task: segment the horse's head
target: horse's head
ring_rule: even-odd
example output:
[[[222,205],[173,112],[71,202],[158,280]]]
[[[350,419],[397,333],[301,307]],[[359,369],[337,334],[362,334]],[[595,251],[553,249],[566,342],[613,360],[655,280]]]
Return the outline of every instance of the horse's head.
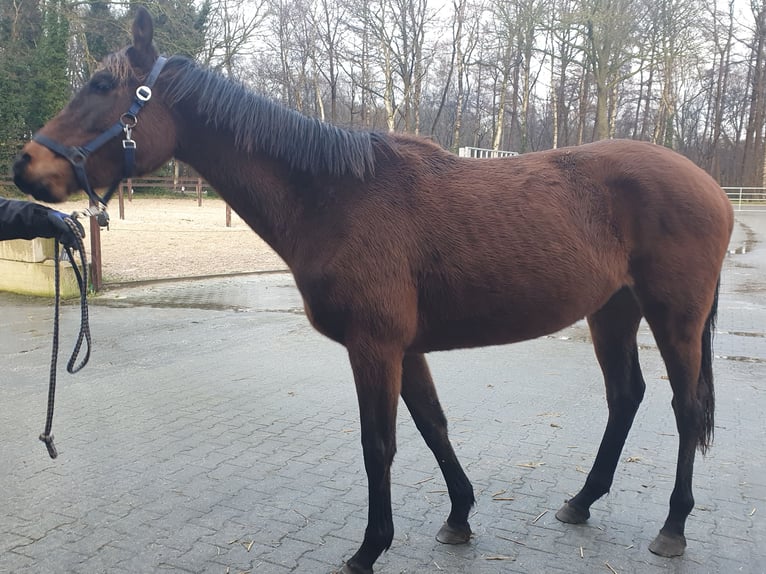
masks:
[[[40,200],[52,202],[65,201],[69,195],[81,189],[110,187],[127,175],[126,166],[137,175],[152,171],[171,158],[175,147],[175,127],[170,109],[145,85],[153,83],[162,66],[153,44],[153,22],[148,12],[140,7],[133,23],[133,45],[105,57],[101,67],[61,112],[45,125],[24,147],[14,163],[14,181],[20,189]]]

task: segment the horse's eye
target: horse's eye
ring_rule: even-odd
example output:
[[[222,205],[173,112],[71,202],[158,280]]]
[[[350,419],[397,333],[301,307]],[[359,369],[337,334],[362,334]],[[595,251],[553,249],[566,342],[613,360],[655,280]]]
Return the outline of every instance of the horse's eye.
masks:
[[[89,83],[89,86],[92,91],[99,94],[105,94],[112,90],[115,86],[115,79],[110,75],[100,75],[98,76],[94,76]]]

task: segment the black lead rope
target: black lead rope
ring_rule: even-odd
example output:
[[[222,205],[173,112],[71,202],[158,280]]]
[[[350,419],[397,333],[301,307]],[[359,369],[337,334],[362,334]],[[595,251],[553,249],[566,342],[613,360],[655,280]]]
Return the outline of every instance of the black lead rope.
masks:
[[[77,239],[77,247],[80,257],[80,268],[75,260],[71,247],[63,246],[74,271],[80,292],[81,320],[79,334],[71,356],[67,365],[67,371],[71,374],[78,372],[86,365],[90,357],[91,341],[87,302],[87,263],[83,240],[75,222],[69,219],[65,219]],[[55,459],[58,455],[51,432],[53,420],[57,369],[59,342],[60,286],[60,272],[59,241],[56,239],[54,247],[54,312],[53,339],[49,380],[47,412],[44,432],[38,437],[45,445],[51,458]],[[79,364],[75,365],[81,349],[83,341],[87,342],[85,355]]]

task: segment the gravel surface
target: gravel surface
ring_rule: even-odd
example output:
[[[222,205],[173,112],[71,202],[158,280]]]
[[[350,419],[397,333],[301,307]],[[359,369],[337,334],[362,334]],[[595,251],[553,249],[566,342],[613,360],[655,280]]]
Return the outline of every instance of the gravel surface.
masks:
[[[285,263],[232,211],[230,228],[226,226],[226,203],[219,199],[204,199],[199,207],[196,197],[188,196],[174,199],[137,198],[124,201],[124,219],[120,219],[118,202],[115,198],[109,205],[110,227],[101,233],[103,279],[105,284],[162,279],[277,270],[287,269]],[[67,213],[88,207],[85,199],[51,206]],[[90,252],[90,239],[86,237],[86,247]]]

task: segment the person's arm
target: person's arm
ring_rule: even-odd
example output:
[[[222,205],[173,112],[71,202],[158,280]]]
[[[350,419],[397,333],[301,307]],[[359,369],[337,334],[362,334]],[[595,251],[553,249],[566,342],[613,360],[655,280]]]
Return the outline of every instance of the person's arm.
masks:
[[[0,198],[0,240],[19,239],[33,239],[37,237],[56,238],[65,245],[74,246],[76,242],[76,236],[65,220],[69,217],[65,214],[33,202]],[[82,226],[77,221],[77,226],[80,231],[80,236],[83,236]]]

